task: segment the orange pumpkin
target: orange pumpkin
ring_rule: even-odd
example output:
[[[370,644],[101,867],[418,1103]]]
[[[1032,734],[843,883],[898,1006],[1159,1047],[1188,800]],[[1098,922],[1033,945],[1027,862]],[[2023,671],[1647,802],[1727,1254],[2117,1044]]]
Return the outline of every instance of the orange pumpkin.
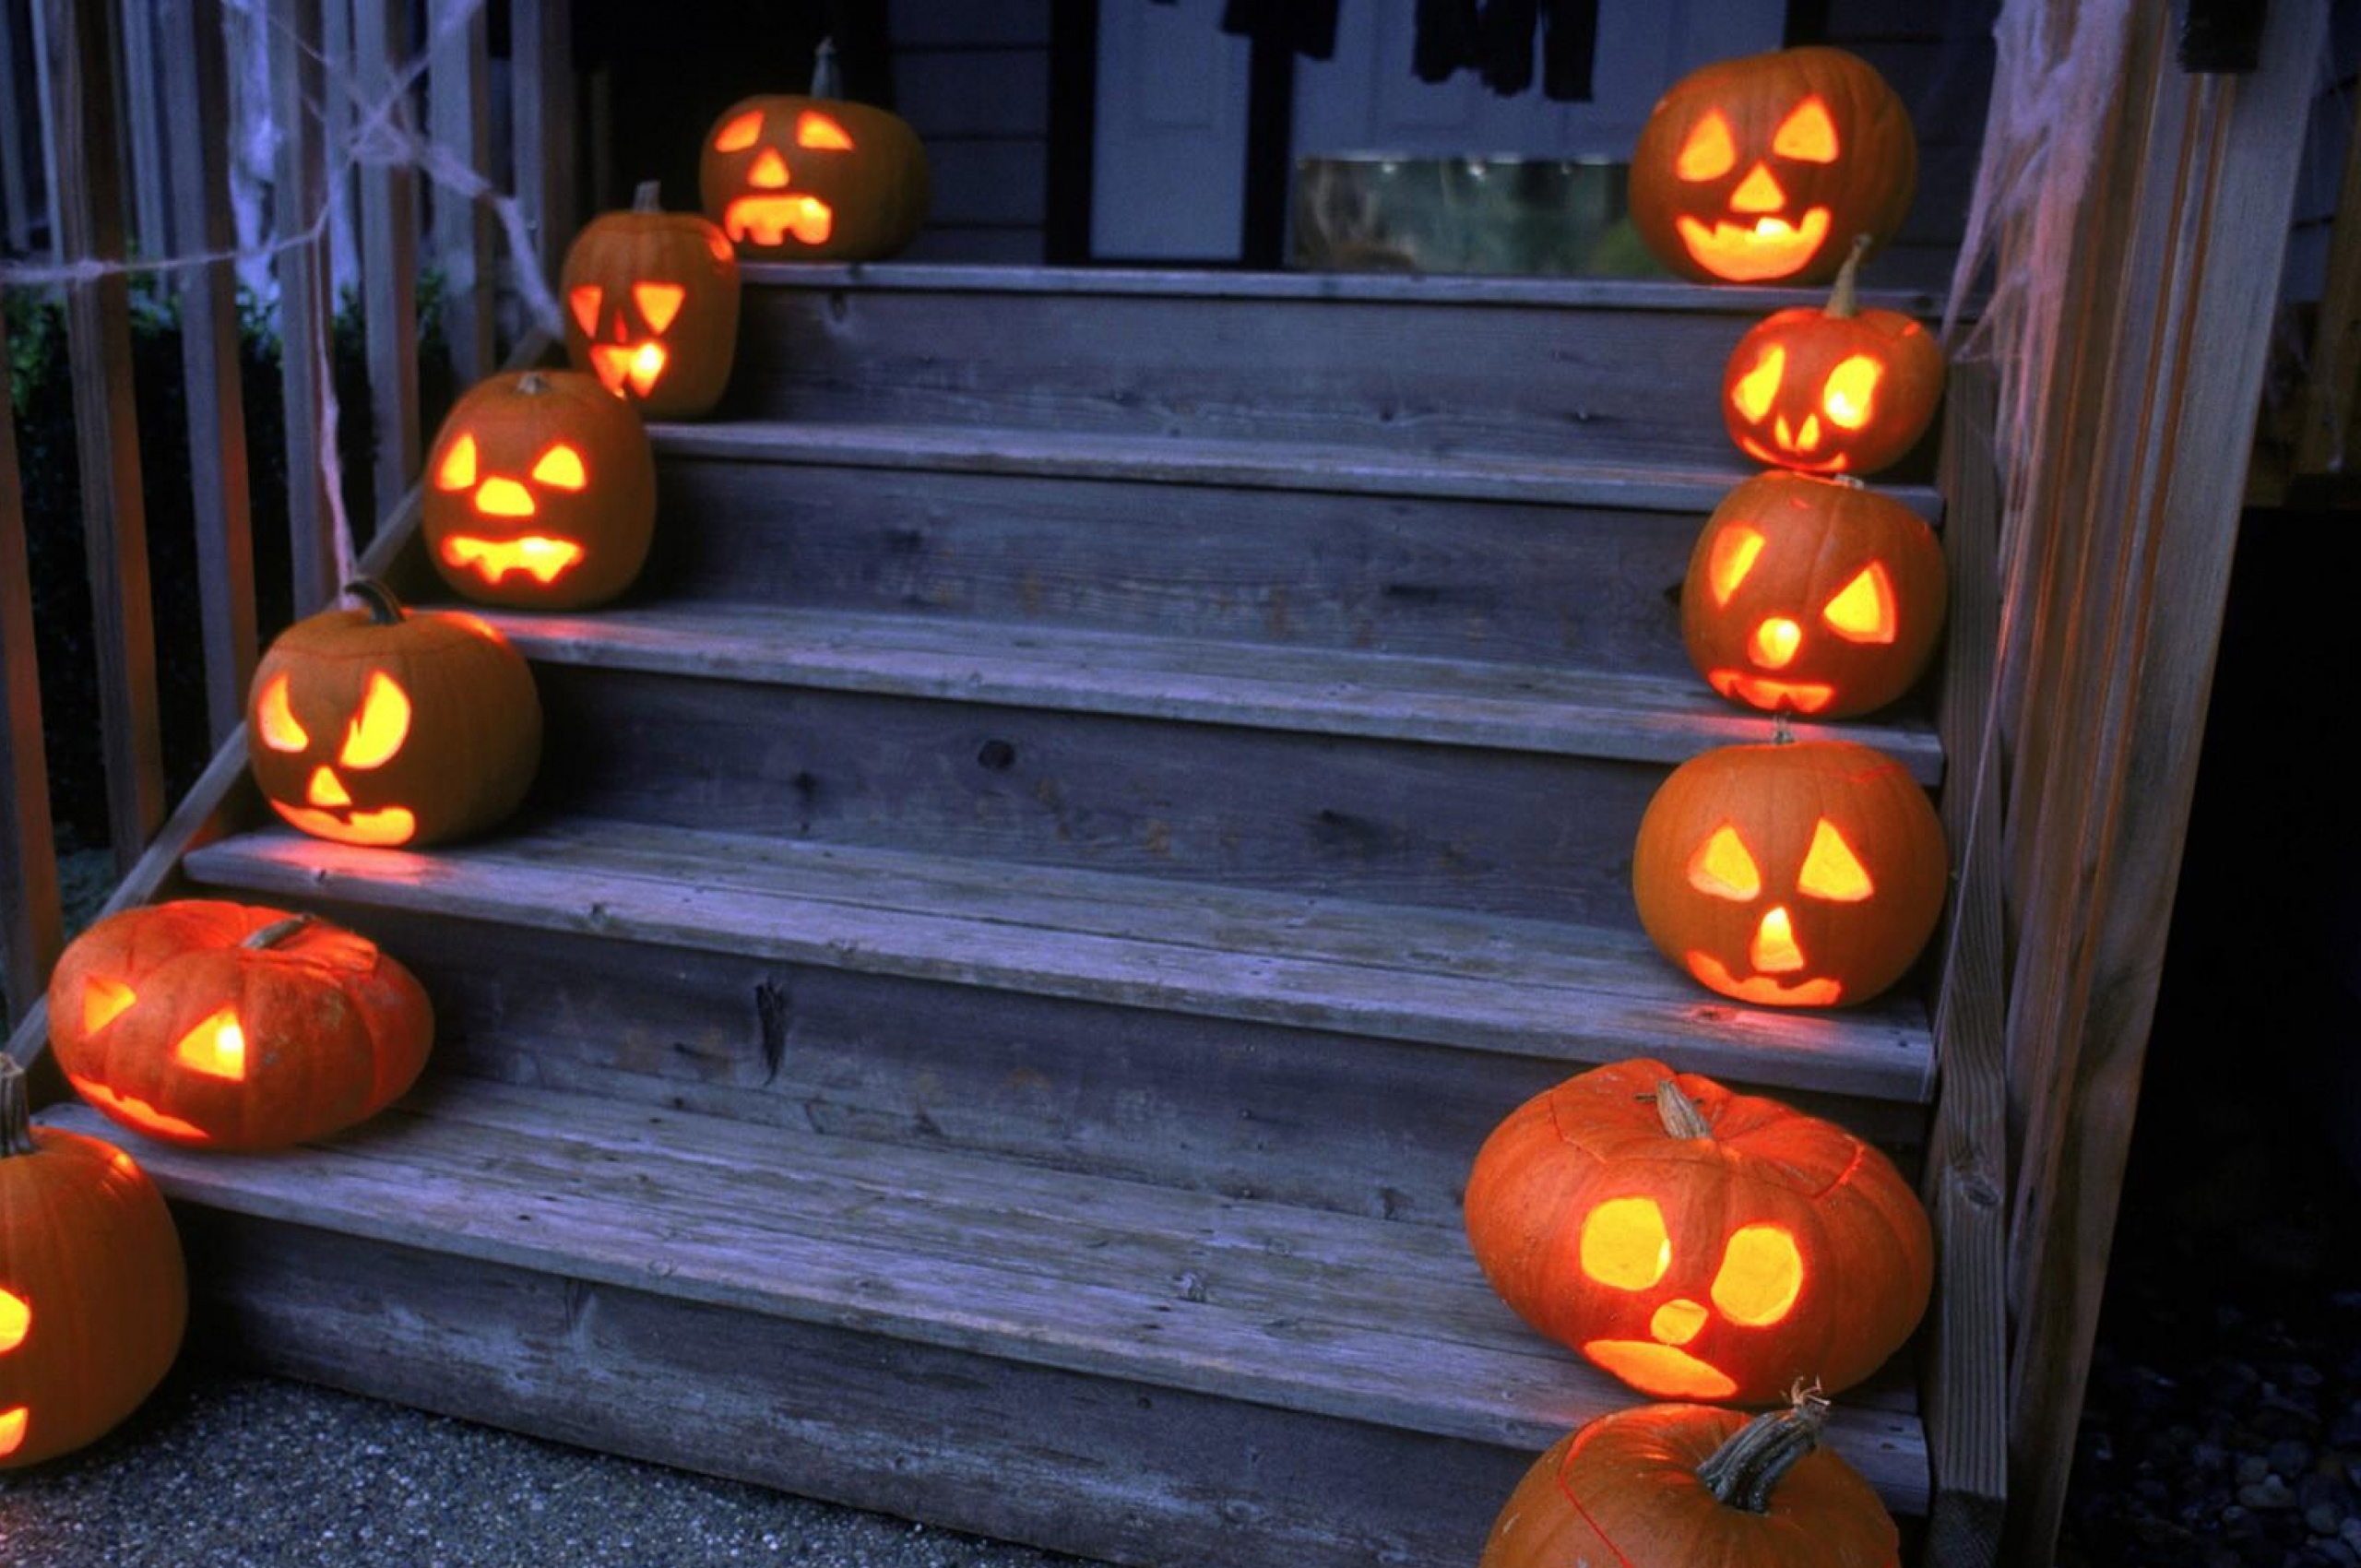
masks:
[[[639,416],[585,372],[552,370],[494,375],[463,394],[446,416],[427,459],[421,523],[430,559],[446,584],[462,596],[481,602],[539,610],[573,610],[607,602],[631,585],[645,564],[654,535],[656,483],[653,450]]]
[[[122,910],[88,929],[65,950],[47,992],[53,1043],[65,1077],[84,1099],[127,1128],[170,1142],[234,1150],[269,1149],[327,1135],[372,1116],[407,1090],[425,1063],[433,1032],[432,1007],[415,978],[369,940],[308,916],[216,900],[184,900]]]
[[[1865,233],[1880,248],[1898,231],[1915,193],[1917,161],[1916,135],[1901,100],[1869,63],[1840,49],[1812,45],[1727,60],[1702,67],[1676,83],[1656,104],[1637,140],[1629,173],[1629,206],[1635,228],[1657,257],[1677,273],[1703,282],[1824,283],[1836,274],[1855,236]]]
[[[566,254],[559,287],[566,307],[566,351],[575,369],[593,374],[609,391],[635,405],[646,419],[692,419],[706,413],[721,399],[733,365],[742,289],[734,249],[719,230],[699,215],[661,211],[656,182],[639,185],[632,210],[599,216],[578,234]]]
[[[1497,1126],[1477,1156],[1466,1188],[1464,1215],[1473,1253],[1498,1293],[1532,1326],[1646,1394],[1664,1397],[1765,1403],[1783,1397],[1799,1380],[1839,1391],[1869,1375],[1909,1336],[1926,1308],[1933,1282],[1931,1229],[1916,1194],[1882,1154],[1836,1125],[1644,1059],[1584,1072],[1526,1102]]]
[[[1762,709],[1827,719],[1869,712],[1898,699],[1917,681],[1938,647],[1947,605],[1947,576],[1942,551],[1930,527],[1903,504],[1854,482],[1774,470],[1734,486],[1709,517],[1694,547],[1681,594],[1681,630],[1691,661],[1712,688],[1726,698]]]
[[[888,111],[844,100],[836,80],[833,48],[824,42],[809,96],[772,95],[745,98],[723,113],[708,134],[699,160],[703,209],[739,248],[769,259],[857,261],[888,258],[908,245],[924,220],[931,189],[924,148],[911,125]]]
[[[1719,747],[1692,758],[1669,774],[1644,812],[1634,849],[1633,886],[1641,923],[1666,956],[1708,988],[1749,1004],[1779,1006],[1829,1006],[1864,1002],[1894,983],[1910,967],[1936,927],[1948,885],[1948,854],[1941,826],[1925,792],[1900,764],[1873,748],[1843,740]]]
[[[1708,1563],[1765,1568],[1898,1568],[1900,1547],[1897,1526],[1870,1484],[1839,1456],[1819,1445],[1825,1403],[1808,1397],[1796,1408],[1753,1417],[1698,1404],[1635,1407],[1602,1417],[1555,1443],[1528,1469],[1496,1519],[1477,1568],[1694,1568]]]
[[[185,1271],[175,1227],[160,1193],[128,1156],[106,1142],[61,1130],[31,1127],[22,1072],[11,1059],[0,1055],[0,1469],[34,1465],[80,1448],[107,1432],[143,1401],[169,1370],[182,1340],[186,1316]]]
[[[359,610],[330,609],[289,627],[275,639],[257,666],[248,698],[247,746],[251,771],[263,795],[283,818],[307,834],[349,844],[417,847],[463,837],[493,825],[516,806],[532,780],[540,751],[542,715],[529,667],[503,636],[472,614],[407,611],[380,585],[363,580],[346,588],[368,606]],[[632,418],[600,390],[594,396]]]

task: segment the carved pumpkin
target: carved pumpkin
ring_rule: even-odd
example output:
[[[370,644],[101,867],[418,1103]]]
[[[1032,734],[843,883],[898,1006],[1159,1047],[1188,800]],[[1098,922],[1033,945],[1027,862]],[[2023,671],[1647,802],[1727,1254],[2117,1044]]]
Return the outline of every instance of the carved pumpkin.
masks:
[[[907,247],[923,221],[930,197],[930,174],[923,146],[908,123],[884,110],[843,100],[835,77],[833,48],[823,42],[810,96],[771,95],[746,98],[724,112],[707,136],[699,163],[703,209],[741,250],[770,259],[855,261],[884,259]]]
[[[1907,454],[1930,426],[1941,399],[1946,368],[1940,347],[1920,323],[1898,312],[1858,307],[1857,278],[1865,245],[1857,244],[1841,270],[1825,310],[1798,307],[1774,313],[1748,331],[1732,354],[1724,376],[1724,414],[1728,431],[1741,450],[1763,463],[1812,473],[1860,475],[1886,469]]]
[[[1795,1408],[1753,1417],[1703,1405],[1639,1406],[1602,1417],[1555,1443],[1529,1468],[1497,1517],[1477,1568],[1694,1568],[1706,1563],[1763,1568],[1898,1568],[1899,1529],[1870,1484],[1839,1456],[1819,1444],[1826,1404],[1809,1396]]]
[[[1883,1155],[1839,1127],[1768,1099],[1735,1094],[1711,1080],[1638,1059],[1586,1071],[1530,1099],[1497,1126],[1477,1156],[1465,1192],[1465,1218],[1473,1254],[1501,1297],[1530,1325],[1642,1391],[1661,1397],[1770,1403],[1802,1381],[1837,1391],[1865,1379],[1910,1336],[1926,1307],[1933,1283],[1931,1230],[1919,1200]]]
[[[567,353],[575,369],[594,374],[608,390],[635,405],[646,419],[694,419],[717,405],[727,386],[734,359],[742,288],[734,249],[718,229],[699,215],[661,211],[656,182],[640,184],[631,211],[601,215],[583,230],[567,252],[559,289],[565,304]]]
[[[0,1469],[34,1465],[80,1448],[104,1434],[144,1400],[170,1368],[182,1340],[186,1316],[185,1272],[176,1229],[160,1193],[128,1156],[104,1141],[61,1130],[30,1127],[22,1071],[0,1055]]]
[[[1629,178],[1630,216],[1644,242],[1669,268],[1699,281],[1814,283],[1833,278],[1856,235],[1868,234],[1875,250],[1892,237],[1906,213],[1916,185],[1917,145],[1905,108],[1874,66],[1843,50],[1815,45],[1727,60],[1702,67],[1675,84],[1655,105],[1635,145]]]
[[[123,910],[89,928],[66,949],[53,975],[48,993],[52,1043],[69,1083],[90,1103],[127,1128],[167,1141],[237,1151],[276,1147],[326,1135],[374,1115],[408,1089],[425,1062],[433,1029],[431,1005],[415,978],[370,941],[309,916],[214,900],[185,900]]]
[[[541,713],[530,670],[504,637],[473,615],[405,610],[381,586],[364,581],[347,586],[367,608],[326,611],[286,628],[258,663],[247,701],[247,745],[251,770],[262,793],[283,818],[305,833],[348,844],[416,847],[463,837],[499,822],[521,801],[540,760]],[[594,394],[609,407],[621,408],[602,391]]]
[[[1666,956],[1708,988],[1743,1002],[1772,1006],[1826,1006],[1863,1003],[1906,973],[1935,928],[1947,889],[1948,852],[1940,824],[1924,791],[1899,763],[1870,747],[1842,740],[1718,747],[1691,759],[1667,776],[1643,814],[1634,849],[1633,885],[1641,922]]]
[[[453,590],[476,601],[538,610],[576,610],[610,600],[634,582],[647,557],[655,531],[656,485],[653,450],[639,415],[583,372],[552,370],[495,375],[462,395],[445,421],[427,459],[421,523],[431,561]]]
[[[1710,516],[1692,552],[1680,599],[1683,638],[1696,670],[1719,695],[1755,707],[1826,719],[1869,712],[1896,700],[1920,677],[1939,644],[1948,600],[1943,552],[1931,529],[1906,505],[1853,482],[1774,470],[1736,485]]]

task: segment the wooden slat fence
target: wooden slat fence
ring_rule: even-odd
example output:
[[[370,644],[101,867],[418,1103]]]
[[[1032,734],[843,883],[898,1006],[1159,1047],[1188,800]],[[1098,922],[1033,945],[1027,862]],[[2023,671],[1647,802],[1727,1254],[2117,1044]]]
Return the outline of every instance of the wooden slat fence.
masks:
[[[419,287],[425,267],[439,271],[455,373],[461,386],[497,367],[504,302],[511,342],[536,326],[512,301],[516,264],[483,191],[521,190],[523,212],[554,254],[575,222],[570,15],[565,0],[0,0],[0,291],[64,299],[99,689],[109,838],[122,900],[153,892],[171,871],[153,852],[163,837],[201,831],[201,823],[169,824],[161,707],[165,667],[201,668],[207,738],[217,747],[234,734],[265,625],[256,584],[258,503],[247,406],[240,324],[240,267],[267,257],[279,331],[291,612],[309,613],[338,590],[337,457],[325,426],[335,397],[334,323],[339,301],[361,304],[368,396],[336,417],[367,425],[374,479],[352,528],[385,541],[421,465]],[[0,390],[0,977],[8,1028],[23,1025],[66,931],[56,868],[27,523],[6,386]],[[136,267],[177,306],[189,456],[186,474],[144,472],[132,356]],[[194,525],[199,646],[160,650],[152,611],[146,496],[184,483]],[[265,231],[239,244],[230,147],[245,40],[267,53],[268,113],[278,135]],[[337,187],[354,190],[358,266],[339,272],[331,256]],[[490,56],[494,6],[504,10],[517,45],[511,62]],[[421,177],[429,160],[468,177],[457,189]],[[218,804],[228,784],[208,778],[196,792]],[[515,172],[493,167],[501,147],[518,148]],[[493,103],[506,104],[510,125],[492,125]]]

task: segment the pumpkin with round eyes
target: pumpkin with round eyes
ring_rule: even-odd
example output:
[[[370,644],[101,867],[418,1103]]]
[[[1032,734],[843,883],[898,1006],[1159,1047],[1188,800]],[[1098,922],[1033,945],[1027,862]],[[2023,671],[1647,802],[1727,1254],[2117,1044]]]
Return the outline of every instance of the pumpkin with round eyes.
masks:
[[[275,639],[256,667],[246,707],[250,772],[274,811],[304,833],[347,844],[414,848],[463,837],[498,823],[521,801],[538,766],[543,721],[528,665],[503,636],[472,614],[407,611],[380,585],[364,580],[347,587],[367,608],[329,610],[291,625]],[[602,390],[594,396],[621,410]]]
[[[1867,474],[1888,468],[1910,451],[1932,422],[1941,399],[1946,370],[1942,350],[1922,324],[1896,311],[1859,308],[1857,278],[1866,244],[1857,244],[1839,275],[1825,310],[1799,307],[1780,311],[1760,322],[1742,338],[1726,364],[1723,393],[1726,425],[1739,449],[1765,464],[1820,474]]]
[[[1944,556],[1931,529],[1904,505],[1852,481],[1774,470],[1736,485],[1710,516],[1693,550],[1679,600],[1684,643],[1698,671],[1719,695],[1754,707],[1830,719],[1869,712],[1890,704],[1911,688],[1929,662],[1940,638],[1948,591]]]
[[[181,900],[118,911],[82,932],[61,956],[48,989],[51,1038],[61,1069],[78,1094],[119,1123],[164,1141],[234,1151],[279,1147],[335,1133],[372,1116],[407,1090],[423,1066],[433,1037],[432,1005],[410,973],[367,939],[309,916],[217,900]]]
[[[910,125],[888,111],[844,100],[836,79],[833,48],[824,42],[809,96],[768,95],[744,99],[723,113],[708,134],[699,161],[703,209],[738,247],[770,259],[854,261],[884,259],[906,248],[923,222],[930,197],[930,174],[923,147]]]
[[[442,578],[458,594],[481,602],[539,610],[579,610],[612,600],[637,577],[652,543],[657,506],[653,449],[639,416],[588,374],[572,370],[536,371],[489,377],[457,399],[427,457],[421,521],[429,556]]]
[[[0,1469],[39,1464],[93,1443],[137,1408],[170,1369],[182,1341],[186,1313],[185,1270],[175,1226],[159,1191],[128,1156],[107,1142],[63,1130],[30,1126],[23,1073],[14,1061],[0,1054]]]
[[[1770,1006],[1830,1006],[1860,1004],[1888,988],[1906,972],[1936,928],[1948,884],[1948,851],[1940,824],[1925,792],[1898,762],[1873,748],[1844,740],[1718,747],[1688,760],[1666,778],[1644,812],[1634,848],[1632,883],[1641,923],[1662,954],[1702,984],[1741,1002]]]
[[[1902,101],[1873,66],[1842,49],[1812,45],[1718,62],[1679,80],[1655,105],[1635,145],[1628,182],[1633,225],[1653,252],[1673,271],[1700,281],[1816,283],[1834,277],[1855,235],[1865,233],[1880,248],[1896,233],[1915,195],[1917,158],[1915,134]]]
[[[734,359],[742,288],[733,246],[716,226],[697,214],[663,212],[657,182],[640,184],[630,210],[601,215],[584,229],[568,249],[559,285],[565,309],[567,354],[575,369],[594,374],[610,392],[635,405],[646,419],[692,419],[710,411],[726,389]]]
[[[1463,1210],[1472,1252],[1496,1291],[1528,1324],[1642,1391],[1661,1397],[1764,1403],[1783,1397],[1799,1381],[1836,1391],[1869,1376],[1913,1332],[1932,1292],[1932,1232],[1918,1199],[1884,1155],[1834,1124],[1643,1058],[1603,1066],[1565,1080],[1513,1111],[1489,1136],[1471,1169]]]

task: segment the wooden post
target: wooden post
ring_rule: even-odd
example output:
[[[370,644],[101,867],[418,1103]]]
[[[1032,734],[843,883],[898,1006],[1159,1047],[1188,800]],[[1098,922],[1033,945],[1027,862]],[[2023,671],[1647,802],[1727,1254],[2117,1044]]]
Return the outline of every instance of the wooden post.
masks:
[[[121,95],[124,169],[129,180],[134,224],[131,236],[144,257],[154,258],[173,255],[176,240],[161,109],[163,91],[155,30],[162,6],[134,4],[117,7],[124,91]]]
[[[41,996],[62,944],[62,917],[49,802],[27,543],[8,376],[0,373],[0,983],[6,983],[6,1027],[20,1022]],[[6,318],[0,318],[0,368],[6,364]]]
[[[68,0],[41,0],[37,14],[51,153],[50,191],[58,254],[65,264],[94,263],[99,269],[66,284],[66,315],[88,565],[93,604],[112,847],[119,869],[128,872],[162,820],[166,810],[146,530],[137,438],[127,278],[120,268],[125,254],[114,105],[113,49],[106,22],[111,7]]]
[[[339,587],[323,451],[331,362],[329,341],[333,304],[329,274],[324,132],[320,113],[322,85],[318,0],[270,0],[269,53],[274,116],[282,131],[277,157],[276,227],[282,248],[278,258],[293,610],[298,618],[331,603]]]
[[[495,363],[496,225],[483,204],[445,186],[432,192],[433,254],[444,274],[444,323],[457,383],[466,387],[490,374]],[[434,143],[468,169],[489,179],[491,172],[488,25],[482,6],[472,0],[430,0],[429,21],[432,48],[428,89],[430,133]]]
[[[242,721],[245,690],[256,659],[257,639],[249,469],[243,402],[235,262],[222,258],[176,272],[182,306],[182,345],[209,735],[219,746]],[[226,55],[220,0],[182,0],[160,12],[164,101],[171,123],[186,127],[228,125]],[[176,229],[189,243],[219,256],[236,246],[224,140],[217,136],[173,136],[170,159]]]
[[[31,251],[34,212],[20,118],[13,103],[0,108],[0,240],[18,254]],[[19,79],[17,0],[0,0],[0,83],[16,84]]]
[[[571,7],[569,0],[514,0],[512,14],[514,125],[512,137],[516,191],[528,229],[540,249],[543,279],[553,288],[576,221],[575,195],[576,87],[571,47]]]
[[[421,445],[417,361],[418,180],[414,167],[405,164],[362,167],[361,173],[362,297],[374,442],[373,471],[377,519],[389,518],[421,470]],[[408,53],[408,6],[400,0],[354,0],[353,65],[360,94],[359,113],[408,126],[414,117],[397,74]]]

